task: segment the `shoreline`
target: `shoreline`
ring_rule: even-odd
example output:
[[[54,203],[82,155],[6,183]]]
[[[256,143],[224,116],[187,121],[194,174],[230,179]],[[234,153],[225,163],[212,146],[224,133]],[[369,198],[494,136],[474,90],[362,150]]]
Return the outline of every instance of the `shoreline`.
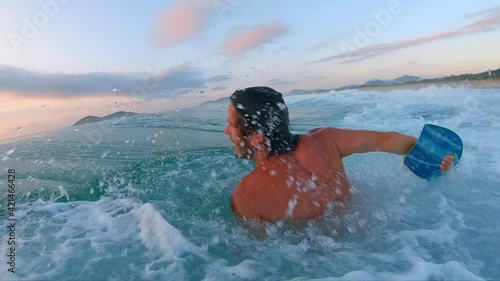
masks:
[[[485,89],[500,89],[500,79],[486,79],[484,80],[458,81],[445,81],[426,83],[417,82],[411,83],[388,85],[358,87],[354,89],[362,91],[382,91],[405,90],[416,90],[431,87],[437,87],[460,88]]]

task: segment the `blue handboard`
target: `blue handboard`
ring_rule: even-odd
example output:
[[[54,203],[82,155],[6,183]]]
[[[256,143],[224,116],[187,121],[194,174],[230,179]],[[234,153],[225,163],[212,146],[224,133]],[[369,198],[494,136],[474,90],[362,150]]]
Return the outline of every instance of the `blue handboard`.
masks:
[[[404,163],[413,173],[422,178],[429,179],[441,176],[442,174],[439,168],[441,162],[444,157],[452,153],[456,153],[453,159],[455,165],[458,164],[463,152],[463,143],[460,137],[454,132],[446,128],[430,124],[425,124],[417,143],[407,155],[404,159]]]

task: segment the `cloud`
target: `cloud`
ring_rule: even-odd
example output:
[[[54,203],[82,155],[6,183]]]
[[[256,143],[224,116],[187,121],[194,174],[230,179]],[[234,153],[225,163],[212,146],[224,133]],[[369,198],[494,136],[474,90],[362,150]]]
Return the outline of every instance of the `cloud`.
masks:
[[[266,81],[270,84],[275,85],[293,85],[298,83],[295,81],[287,80],[283,80],[280,78],[276,78],[278,79],[273,79]]]
[[[477,16],[482,16],[482,18],[455,30],[447,32],[438,33],[423,37],[391,43],[386,43],[360,48],[343,43],[343,45],[345,52],[327,57],[313,62],[314,63],[323,62],[333,60],[344,60],[340,63],[350,63],[364,60],[368,58],[383,55],[398,50],[437,41],[440,41],[456,37],[465,36],[471,34],[491,31],[500,28],[500,6],[472,14],[466,15],[466,17]]]
[[[341,32],[343,33],[338,33],[333,35],[329,38],[329,42],[323,42],[316,44],[313,46],[305,50],[308,52],[320,50],[332,45],[333,43],[337,42],[343,38],[350,35],[352,33],[348,32]]]
[[[196,0],[180,0],[172,6],[159,13],[154,33],[154,38],[159,47],[165,48],[185,40],[202,32],[208,25],[210,18],[214,11],[210,5],[210,1]]]
[[[500,11],[500,6],[496,6],[494,7],[477,12],[467,14],[463,17],[467,18],[471,18],[475,17],[480,16],[491,14],[498,14]]]
[[[218,75],[211,77],[206,80],[207,83],[213,83],[225,81],[230,80],[232,77],[228,75],[222,74],[224,75]]]
[[[226,86],[217,86],[210,89],[211,90],[216,91],[220,91],[228,89],[228,87]]]
[[[226,52],[230,55],[236,55],[250,50],[258,47],[263,44],[271,42],[275,39],[279,37],[284,35],[289,30],[289,26],[281,23],[272,23],[254,27],[246,31],[229,37],[224,45]]]
[[[324,42],[323,43],[319,43],[307,49],[306,51],[314,51],[322,49],[327,47],[331,44]]]
[[[117,73],[99,73],[77,74],[55,73],[42,73],[6,66],[0,65],[0,92],[14,92],[18,95],[36,97],[52,96],[57,97],[98,96],[107,95],[121,95],[135,97],[139,97],[143,99],[158,97],[173,97],[192,90],[196,90],[204,87],[207,81],[214,80],[223,81],[226,77],[223,75],[214,76],[205,80],[202,72],[196,69],[188,69],[184,66],[170,69],[166,71],[160,71],[159,67],[147,69],[150,72],[125,74]]]

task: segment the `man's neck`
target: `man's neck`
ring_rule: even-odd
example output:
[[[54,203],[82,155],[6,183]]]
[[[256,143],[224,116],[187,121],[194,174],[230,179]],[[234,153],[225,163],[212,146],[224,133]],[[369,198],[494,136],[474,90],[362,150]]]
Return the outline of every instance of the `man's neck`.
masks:
[[[257,169],[258,168],[266,169],[266,165],[269,161],[270,152],[266,149],[268,148],[264,148],[254,152],[252,159],[257,165]]]

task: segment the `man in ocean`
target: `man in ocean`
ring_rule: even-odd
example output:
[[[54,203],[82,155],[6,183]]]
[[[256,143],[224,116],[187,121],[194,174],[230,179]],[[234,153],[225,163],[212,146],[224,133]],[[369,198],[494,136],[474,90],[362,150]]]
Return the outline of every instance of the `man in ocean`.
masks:
[[[344,170],[342,159],[352,154],[378,151],[406,155],[417,142],[416,138],[395,132],[378,132],[374,131],[341,129],[332,127],[315,128],[305,134],[297,135],[291,134],[289,127],[289,112],[281,94],[270,87],[252,87],[235,91],[230,98],[228,109],[228,124],[224,131],[235,145],[235,157],[252,160],[256,163],[256,168],[242,179],[231,197],[231,208],[238,215],[247,219],[260,219],[268,221],[287,219],[310,219],[319,217],[327,211],[329,203],[341,200],[348,194],[350,185]],[[449,169],[453,162],[453,155],[448,155],[442,161],[440,169],[444,171]]]

